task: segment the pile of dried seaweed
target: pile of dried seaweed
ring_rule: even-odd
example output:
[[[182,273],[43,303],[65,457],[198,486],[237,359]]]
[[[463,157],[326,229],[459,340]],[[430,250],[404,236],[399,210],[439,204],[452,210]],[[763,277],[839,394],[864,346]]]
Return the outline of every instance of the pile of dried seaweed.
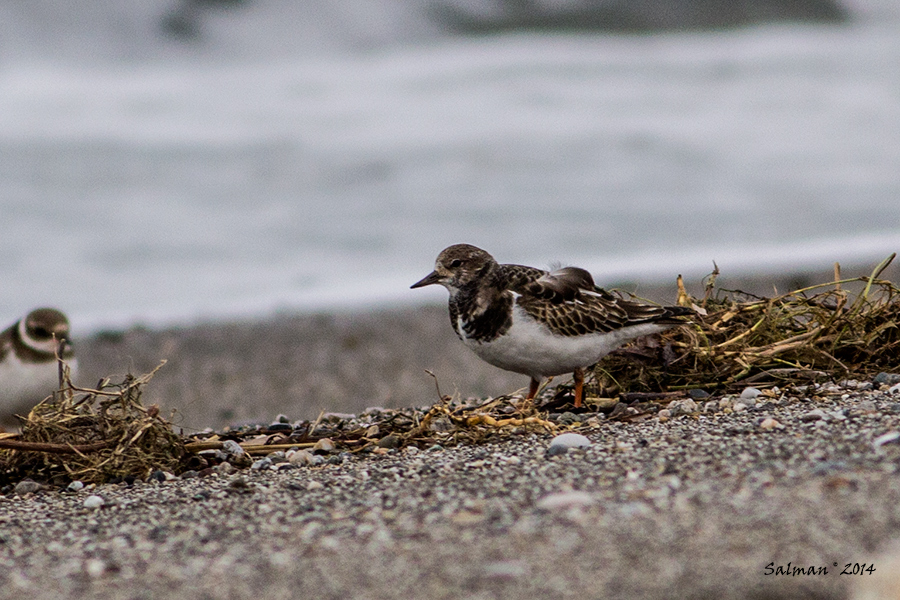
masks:
[[[122,382],[114,384],[105,379],[94,389],[77,388],[71,384],[66,367],[61,390],[36,406],[22,422],[20,435],[0,440],[0,483],[19,481],[24,477],[52,483],[79,480],[86,483],[99,483],[126,477],[145,478],[156,469],[175,470],[184,453],[184,442],[160,416],[157,406],[144,407],[141,402],[142,389],[156,371],[137,378],[127,374]]]
[[[251,455],[265,455],[277,450],[306,449],[329,451],[332,447],[353,453],[376,452],[413,445],[424,448],[437,444],[446,446],[483,443],[500,436],[537,431],[552,431],[558,428],[555,424],[540,417],[534,406],[518,407],[521,398],[505,396],[484,401],[456,402],[446,395],[432,407],[373,410],[359,415],[322,415],[313,422],[305,421],[296,425],[280,424],[223,433],[206,432],[193,435],[186,451],[201,454],[202,461],[191,460],[190,468],[205,467],[224,458],[235,464],[235,459],[211,451],[221,451],[229,440],[239,443],[244,453]]]
[[[704,298],[690,298],[679,279],[679,304],[694,307],[697,312],[692,324],[668,331],[659,338],[645,339],[605,358],[594,368],[595,393],[606,395],[620,391],[639,392],[693,389],[732,391],[747,385],[762,387],[819,378],[868,377],[881,371],[900,372],[900,290],[894,283],[878,278],[896,255],[891,255],[876,268],[869,277],[841,280],[839,266],[835,264],[835,281],[768,298],[715,288],[716,271],[708,278]]]

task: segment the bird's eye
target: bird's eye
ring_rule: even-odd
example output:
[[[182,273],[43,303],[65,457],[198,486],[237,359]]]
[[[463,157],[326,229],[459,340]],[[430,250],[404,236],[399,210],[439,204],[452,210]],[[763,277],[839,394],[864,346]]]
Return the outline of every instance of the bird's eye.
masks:
[[[460,259],[455,259],[450,262],[449,267],[452,268],[456,268],[461,266],[463,261]]]
[[[50,338],[52,335],[50,331],[43,327],[36,327],[34,330],[35,337],[43,339],[44,338]]]

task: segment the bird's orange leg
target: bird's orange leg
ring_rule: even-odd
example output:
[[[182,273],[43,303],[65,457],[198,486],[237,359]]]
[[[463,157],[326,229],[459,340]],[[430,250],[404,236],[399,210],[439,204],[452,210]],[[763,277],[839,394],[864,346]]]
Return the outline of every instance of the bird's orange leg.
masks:
[[[575,397],[574,406],[577,408],[581,408],[584,395],[584,370],[581,368],[576,368],[573,373],[575,385]]]
[[[540,382],[533,378],[530,381],[530,385],[528,394],[526,400],[532,400],[534,399],[539,388]]]
[[[529,390],[528,394],[519,406],[518,408],[520,411],[525,409],[530,402],[533,407],[535,397],[540,385],[540,381],[532,378],[530,382]]]

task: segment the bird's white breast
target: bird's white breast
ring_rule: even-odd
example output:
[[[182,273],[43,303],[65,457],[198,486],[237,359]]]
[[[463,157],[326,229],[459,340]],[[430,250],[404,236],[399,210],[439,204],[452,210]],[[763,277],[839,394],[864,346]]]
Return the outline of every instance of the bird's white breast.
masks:
[[[10,352],[0,363],[0,421],[8,421],[13,414],[27,414],[34,405],[57,390],[59,386],[58,377],[58,366],[56,361],[50,361],[38,363],[24,362],[17,357],[14,352]],[[67,362],[74,374],[77,365],[74,359]]]
[[[595,364],[604,356],[632,339],[665,330],[670,327],[650,323],[627,327],[609,332],[570,336],[556,334],[516,305],[514,309],[512,326],[505,334],[490,342],[481,342],[463,337],[464,343],[486,362],[503,369],[528,375],[538,380],[542,377],[560,375]]]

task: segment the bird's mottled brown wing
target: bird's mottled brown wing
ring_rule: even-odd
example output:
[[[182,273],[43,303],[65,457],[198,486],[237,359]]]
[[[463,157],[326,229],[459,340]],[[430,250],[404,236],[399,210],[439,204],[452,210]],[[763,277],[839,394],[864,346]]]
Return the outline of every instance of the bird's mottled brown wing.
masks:
[[[548,274],[547,271],[532,267],[514,264],[501,264],[496,272],[495,281],[491,284],[502,290],[511,290],[521,294],[524,287],[537,281],[541,278]]]
[[[568,267],[547,274],[521,287],[516,302],[526,313],[543,322],[554,332],[564,336],[573,336],[607,332],[633,325],[648,323],[657,323],[661,325],[672,325],[684,322],[677,317],[691,312],[680,307],[666,307],[627,300],[613,295],[595,286],[589,273],[582,269]]]

